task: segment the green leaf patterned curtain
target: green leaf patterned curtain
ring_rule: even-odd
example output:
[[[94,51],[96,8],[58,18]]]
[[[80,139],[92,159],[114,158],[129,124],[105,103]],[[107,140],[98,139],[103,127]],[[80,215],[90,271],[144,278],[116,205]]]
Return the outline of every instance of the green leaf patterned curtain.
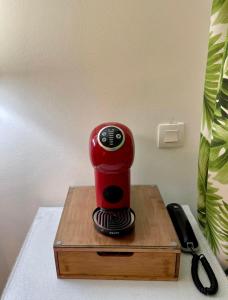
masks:
[[[228,34],[228,0],[214,0],[213,3],[210,24],[210,30],[204,92],[203,113],[201,131],[198,172],[198,188],[199,192],[198,203],[198,218],[206,237],[224,269],[228,270]]]

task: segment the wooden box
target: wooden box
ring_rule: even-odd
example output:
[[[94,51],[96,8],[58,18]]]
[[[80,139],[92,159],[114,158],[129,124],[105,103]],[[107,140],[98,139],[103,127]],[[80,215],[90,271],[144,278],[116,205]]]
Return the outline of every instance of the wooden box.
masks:
[[[60,278],[79,278],[114,279],[160,280],[177,280],[179,271],[180,251],[179,242],[158,189],[156,186],[132,186],[131,191],[131,205],[136,215],[135,230],[125,237],[115,238],[103,235],[95,230],[92,218],[92,213],[96,206],[95,191],[95,187],[82,187],[70,188],[67,197],[54,243],[54,250],[57,275]]]

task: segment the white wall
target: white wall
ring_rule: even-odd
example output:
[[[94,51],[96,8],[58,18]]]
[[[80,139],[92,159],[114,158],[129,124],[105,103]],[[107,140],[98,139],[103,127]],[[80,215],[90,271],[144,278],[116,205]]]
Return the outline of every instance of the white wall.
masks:
[[[93,184],[93,174],[88,155],[88,139],[91,129],[101,122],[112,120],[123,122],[131,128],[134,134],[136,147],[136,156],[132,171],[132,183],[147,184],[157,183],[166,202],[188,203],[195,211],[197,196],[196,192],[197,160],[204,74],[206,60],[209,20],[211,1],[185,0],[63,0],[0,0],[0,199],[0,287],[3,286],[28,229],[39,206],[63,205],[69,185]],[[172,119],[186,122],[186,139],[184,148],[168,150],[157,150],[156,145],[156,124]]]

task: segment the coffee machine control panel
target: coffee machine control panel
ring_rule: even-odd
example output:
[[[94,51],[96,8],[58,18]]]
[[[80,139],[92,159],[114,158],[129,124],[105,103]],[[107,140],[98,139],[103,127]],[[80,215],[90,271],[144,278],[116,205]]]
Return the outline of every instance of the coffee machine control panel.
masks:
[[[106,150],[111,151],[115,151],[122,147],[124,143],[125,139],[125,136],[123,130],[116,126],[106,126],[108,127],[104,127],[99,131],[98,136],[98,142],[100,146]]]

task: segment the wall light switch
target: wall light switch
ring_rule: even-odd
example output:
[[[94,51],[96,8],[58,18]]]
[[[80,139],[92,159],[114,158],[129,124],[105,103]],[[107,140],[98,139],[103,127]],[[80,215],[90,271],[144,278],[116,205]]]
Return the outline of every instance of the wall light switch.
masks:
[[[169,143],[178,142],[179,138],[178,130],[166,130],[164,133],[164,140],[163,138],[164,143]]]
[[[184,140],[184,123],[182,122],[179,122],[175,123],[158,124],[157,135],[157,144],[158,148],[174,148],[183,146]]]

